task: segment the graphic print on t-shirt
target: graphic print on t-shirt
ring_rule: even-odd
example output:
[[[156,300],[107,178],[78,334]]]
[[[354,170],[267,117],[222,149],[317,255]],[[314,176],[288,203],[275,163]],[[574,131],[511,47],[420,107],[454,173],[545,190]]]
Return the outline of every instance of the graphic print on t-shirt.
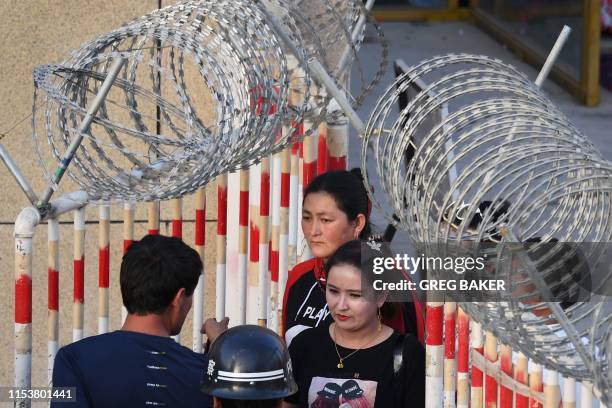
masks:
[[[308,408],[373,408],[376,397],[377,381],[353,379],[344,379],[320,377],[313,377],[311,383],[308,394]]]

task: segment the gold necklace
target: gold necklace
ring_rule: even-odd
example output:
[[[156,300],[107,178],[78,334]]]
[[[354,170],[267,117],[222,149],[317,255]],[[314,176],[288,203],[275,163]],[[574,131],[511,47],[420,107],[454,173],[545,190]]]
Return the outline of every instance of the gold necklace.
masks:
[[[332,340],[333,341],[335,350],[337,355],[339,359],[339,361],[336,368],[340,369],[344,368],[344,366],[343,361],[347,359],[375,340],[378,335],[378,332],[376,332],[374,337],[367,342],[362,346],[353,351],[347,355],[343,357],[340,355],[335,338],[336,337],[335,328],[335,324],[332,329],[333,333]]]

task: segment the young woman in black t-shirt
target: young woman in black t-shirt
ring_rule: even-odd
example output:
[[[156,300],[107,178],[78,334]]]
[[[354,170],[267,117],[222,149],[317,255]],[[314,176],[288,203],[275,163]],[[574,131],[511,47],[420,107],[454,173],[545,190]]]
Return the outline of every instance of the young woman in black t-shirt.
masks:
[[[404,337],[381,321],[398,312],[397,304],[387,302],[387,294],[373,291],[372,284],[374,277],[371,266],[371,259],[362,259],[361,241],[349,241],[341,246],[326,262],[327,278],[325,288],[325,297],[334,322],[329,326],[321,326],[302,332],[295,337],[289,348],[295,378],[299,389],[298,393],[286,399],[283,406],[287,408],[300,407],[354,407],[365,408],[424,407],[425,383],[425,364],[424,349],[415,336],[410,334]],[[402,364],[398,366],[394,360],[399,354]]]

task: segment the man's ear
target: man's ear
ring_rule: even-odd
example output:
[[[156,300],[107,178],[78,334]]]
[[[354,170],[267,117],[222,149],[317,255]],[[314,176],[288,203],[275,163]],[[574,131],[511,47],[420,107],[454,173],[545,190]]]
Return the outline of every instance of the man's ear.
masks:
[[[173,307],[177,308],[181,306],[187,296],[185,290],[185,288],[180,288],[176,293],[171,303]]]

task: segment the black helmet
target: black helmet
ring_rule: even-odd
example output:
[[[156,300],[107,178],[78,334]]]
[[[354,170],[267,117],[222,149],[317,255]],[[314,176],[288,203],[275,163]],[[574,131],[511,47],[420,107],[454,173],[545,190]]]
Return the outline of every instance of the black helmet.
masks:
[[[230,329],[221,334],[212,345],[210,349],[208,367],[205,374],[201,390],[207,394],[221,398],[239,400],[263,400],[283,398],[297,392],[297,386],[293,378],[291,362],[286,346],[279,336],[270,329],[254,325],[241,325]]]

